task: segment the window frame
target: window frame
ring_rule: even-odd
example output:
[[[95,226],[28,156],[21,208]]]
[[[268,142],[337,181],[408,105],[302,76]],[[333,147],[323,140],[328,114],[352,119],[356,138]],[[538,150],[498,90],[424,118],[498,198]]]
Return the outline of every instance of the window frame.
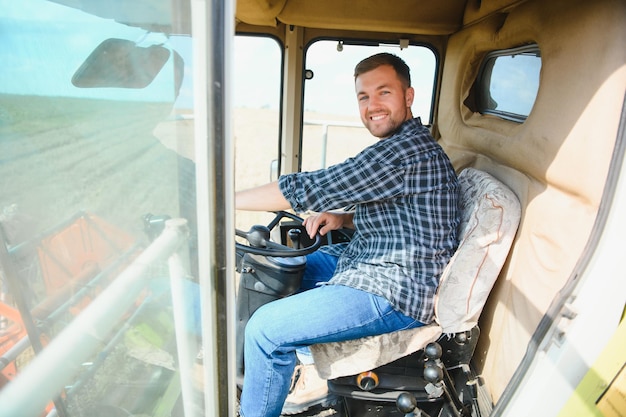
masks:
[[[307,72],[307,56],[309,48],[314,44],[320,41],[330,41],[340,43],[344,46],[347,45],[381,47],[397,47],[401,49],[408,47],[422,47],[431,51],[435,60],[433,76],[429,117],[428,121],[421,120],[425,126],[433,126],[435,118],[438,90],[440,82],[439,77],[441,64],[442,60],[438,49],[430,43],[406,39],[408,42],[406,47],[402,46],[398,43],[394,42],[406,40],[402,38],[395,40],[351,37],[343,36],[317,36],[308,40],[304,46],[303,55],[303,72]],[[304,108],[305,90],[306,85],[303,82],[302,101],[302,105]],[[412,72],[411,77],[415,76]]]
[[[538,45],[533,43],[528,45],[512,48],[494,51],[487,53],[481,64],[475,84],[476,110],[483,115],[491,115],[499,117],[506,120],[518,123],[523,123],[529,117],[537,97],[540,86],[540,72],[539,75],[539,82],[537,86],[537,92],[534,100],[528,115],[520,114],[502,110],[493,109],[489,108],[488,104],[491,100],[491,88],[492,74],[497,58],[502,57],[514,57],[520,55],[533,55],[541,58],[541,53]]]
[[[309,78],[307,72],[311,71],[310,65],[309,54],[311,47],[320,42],[329,42],[338,44],[338,49],[347,46],[360,46],[373,48],[370,55],[376,53],[375,48],[397,48],[398,51],[412,47],[413,49],[422,48],[429,51],[432,55],[433,63],[432,79],[427,80],[430,84],[430,98],[428,111],[421,114],[414,112],[414,117],[421,116],[424,125],[431,129],[435,122],[440,82],[441,64],[442,60],[439,50],[432,44],[411,39],[397,38],[393,39],[377,38],[363,38],[338,35],[334,36],[313,36],[305,42],[303,50],[302,71],[304,79],[302,84],[301,99],[301,123],[299,137],[300,158],[298,167],[298,171],[302,171],[309,154],[305,150],[305,113],[309,111],[306,100],[307,82]],[[339,121],[336,125],[333,121],[318,124],[325,132],[322,136],[323,143],[322,147],[323,161],[318,168],[324,168],[329,164],[326,158],[326,144],[328,128],[347,128],[354,127],[365,128],[359,119],[358,126],[352,125],[351,121],[346,124]],[[407,63],[411,69],[412,87],[416,86],[416,75],[415,68],[409,60]],[[358,109],[355,103],[354,108],[354,116],[358,119]],[[385,49],[378,52],[393,52]],[[398,53],[401,58],[406,59]],[[345,157],[354,156],[351,154]],[[353,65],[358,64],[354,61]],[[428,120],[424,120],[427,116]]]

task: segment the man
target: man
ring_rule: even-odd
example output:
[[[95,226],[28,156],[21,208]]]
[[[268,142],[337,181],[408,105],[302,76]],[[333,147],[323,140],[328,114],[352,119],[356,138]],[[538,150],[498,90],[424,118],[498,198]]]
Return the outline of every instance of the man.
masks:
[[[288,393],[297,358],[296,350],[313,344],[352,339],[420,326],[431,322],[434,316],[433,299],[441,273],[457,246],[456,230],[458,223],[456,175],[445,153],[418,119],[414,119],[411,111],[414,95],[408,66],[397,56],[384,53],[365,58],[355,68],[355,88],[362,121],[368,130],[381,140],[354,157],[326,169],[280,176],[279,181],[236,193],[236,209],[273,211],[293,208],[297,213],[309,210],[322,213],[305,220],[306,231],[312,235],[348,226],[356,230],[349,244],[330,246],[307,257],[306,286],[314,288],[268,304],[258,309],[247,324],[245,340],[245,372],[240,412],[243,417],[279,417]],[[330,211],[355,204],[354,213],[330,213]],[[307,405],[314,405],[318,399],[311,399]]]

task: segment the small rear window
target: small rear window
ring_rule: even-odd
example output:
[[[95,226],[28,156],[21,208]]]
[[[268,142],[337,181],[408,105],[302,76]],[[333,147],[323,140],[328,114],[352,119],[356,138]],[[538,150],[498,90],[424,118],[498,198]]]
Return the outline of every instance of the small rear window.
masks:
[[[481,68],[475,87],[476,110],[482,114],[492,114],[508,120],[523,122],[529,116],[535,101],[539,87],[541,64],[541,55],[537,45],[531,45],[518,48],[492,52],[486,56]]]

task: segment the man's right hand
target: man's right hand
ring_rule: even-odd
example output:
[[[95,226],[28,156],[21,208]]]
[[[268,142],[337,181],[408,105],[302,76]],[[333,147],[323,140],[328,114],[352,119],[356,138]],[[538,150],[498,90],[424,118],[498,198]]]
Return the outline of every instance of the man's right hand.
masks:
[[[353,213],[347,213],[325,212],[323,213],[316,214],[304,219],[303,223],[309,236],[313,238],[318,231],[323,236],[327,234],[328,232],[342,228],[353,228]]]

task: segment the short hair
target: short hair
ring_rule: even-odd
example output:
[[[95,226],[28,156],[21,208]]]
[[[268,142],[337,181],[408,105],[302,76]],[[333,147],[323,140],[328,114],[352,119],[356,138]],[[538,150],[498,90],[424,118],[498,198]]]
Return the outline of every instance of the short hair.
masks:
[[[406,63],[399,57],[393,54],[387,53],[378,53],[362,60],[355,66],[354,75],[355,81],[358,76],[365,73],[373,70],[383,65],[389,65],[393,67],[399,78],[406,88],[411,87],[410,69]]]

